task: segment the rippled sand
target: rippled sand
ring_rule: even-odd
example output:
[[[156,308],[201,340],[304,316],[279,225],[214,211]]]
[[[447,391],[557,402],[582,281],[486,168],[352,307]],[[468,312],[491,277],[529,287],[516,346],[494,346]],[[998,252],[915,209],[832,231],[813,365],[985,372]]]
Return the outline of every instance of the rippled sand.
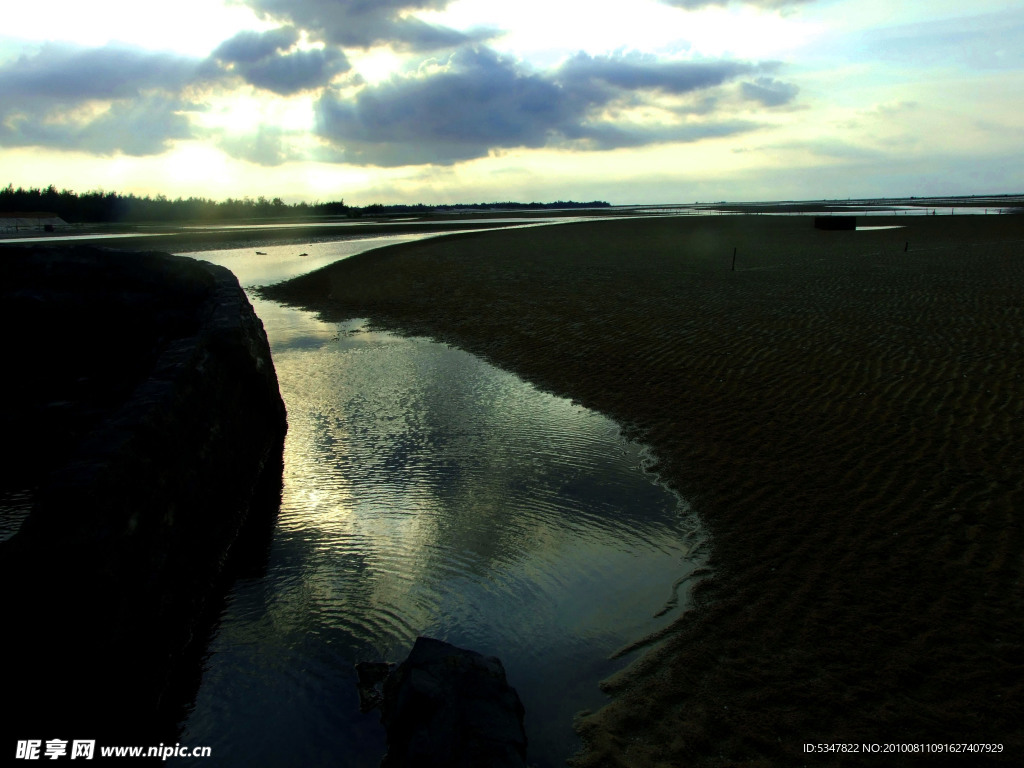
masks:
[[[1024,413],[1024,216],[880,218],[863,223],[907,225],[903,229],[856,232],[816,232],[809,219],[749,216],[602,222],[459,236],[364,254],[274,290],[272,295],[340,316],[369,316],[381,326],[449,341],[632,426],[657,453],[662,476],[694,503],[712,537],[714,579],[700,584],[696,608],[675,623],[673,634],[609,686],[613,703],[579,723],[589,747],[578,765],[821,765],[842,762],[841,755],[804,755],[805,742],[997,742],[1005,745],[996,762],[1017,763],[1024,748],[1024,535]],[[954,755],[956,765],[983,764],[988,758]]]

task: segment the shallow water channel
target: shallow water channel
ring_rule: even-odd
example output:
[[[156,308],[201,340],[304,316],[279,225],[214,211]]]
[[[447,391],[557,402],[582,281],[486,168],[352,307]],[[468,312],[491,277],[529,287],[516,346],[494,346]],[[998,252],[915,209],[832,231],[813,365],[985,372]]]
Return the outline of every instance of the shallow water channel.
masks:
[[[575,712],[603,705],[598,682],[630,660],[609,661],[610,653],[675,619],[678,608],[654,619],[672,595],[673,583],[699,566],[700,529],[687,506],[644,471],[645,451],[621,438],[617,425],[598,414],[539,390],[467,353],[431,341],[369,331],[361,320],[326,325],[309,313],[253,298],[269,336],[290,425],[285,450],[282,502],[264,574],[234,583],[204,665],[202,684],[181,736],[182,745],[212,747],[217,766],[378,766],[385,747],[378,713],[360,714],[353,666],[357,661],[402,660],[420,633],[501,658],[526,710],[531,765],[559,766],[579,747],[571,724]],[[249,249],[193,254],[233,269],[245,287],[275,282],[372,247],[421,237],[404,236],[301,246],[267,246],[263,257]]]

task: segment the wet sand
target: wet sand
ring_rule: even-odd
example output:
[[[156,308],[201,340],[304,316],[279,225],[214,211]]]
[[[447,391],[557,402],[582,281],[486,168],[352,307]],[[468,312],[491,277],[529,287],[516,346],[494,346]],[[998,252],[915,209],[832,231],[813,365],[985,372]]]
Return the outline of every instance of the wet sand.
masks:
[[[465,348],[546,388],[608,414],[654,448],[662,477],[692,502],[712,536],[711,576],[694,589],[695,607],[624,674],[608,682],[611,704],[579,721],[587,748],[578,766],[1018,764],[1024,749],[1024,474],[1024,216],[876,218],[859,223],[904,225],[902,229],[853,232],[817,232],[808,217],[722,216],[599,222],[455,236],[369,252],[266,291],[271,298],[317,309],[328,318],[364,316],[388,330],[425,335]],[[804,743],[898,744],[998,743],[1002,754],[905,755],[804,754]]]
[[[8,244],[17,246],[87,244],[126,250],[185,253],[232,248],[259,248],[271,245],[305,244],[413,233],[439,233],[456,230],[483,229],[533,223],[530,216],[518,216],[516,222],[490,223],[481,216],[430,217],[384,220],[367,219],[359,222],[311,223],[298,222],[275,224],[266,227],[238,225],[219,227],[159,225],[98,225],[77,227],[49,235],[36,232],[11,233],[8,237],[0,237],[0,245]]]

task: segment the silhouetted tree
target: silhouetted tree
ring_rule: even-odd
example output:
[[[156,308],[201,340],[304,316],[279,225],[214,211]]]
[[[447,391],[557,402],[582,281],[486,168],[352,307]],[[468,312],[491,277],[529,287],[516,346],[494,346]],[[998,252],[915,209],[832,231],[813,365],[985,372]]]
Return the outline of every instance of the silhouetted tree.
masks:
[[[269,200],[262,194],[255,200],[248,196],[242,199],[228,198],[220,202],[200,197],[169,199],[161,193],[154,197],[95,190],[80,195],[69,189],[58,190],[52,184],[45,188],[15,188],[9,183],[0,193],[0,212],[51,212],[71,223],[97,222],[118,223],[246,220],[265,218],[340,215],[357,216],[463,210],[537,210],[610,207],[609,203],[602,201],[581,202],[561,201],[550,203],[527,203],[507,202],[429,205],[385,205],[377,203],[359,208],[347,206],[344,201],[286,204],[279,196]]]

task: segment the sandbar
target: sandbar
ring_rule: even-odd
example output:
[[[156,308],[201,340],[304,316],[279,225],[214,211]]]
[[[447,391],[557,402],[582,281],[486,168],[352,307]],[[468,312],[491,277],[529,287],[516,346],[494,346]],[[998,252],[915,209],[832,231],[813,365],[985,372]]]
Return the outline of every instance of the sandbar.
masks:
[[[378,327],[455,344],[535,383],[611,416],[652,447],[661,477],[692,503],[711,536],[711,577],[694,589],[694,607],[676,620],[670,635],[606,685],[611,703],[577,722],[586,747],[576,766],[845,765],[864,755],[805,753],[805,744],[1000,744],[1002,752],[924,756],[926,764],[1017,763],[1024,747],[1024,350],[1024,215],[980,217],[872,217],[858,223],[903,228],[844,232],[816,231],[808,217],[715,216],[602,221],[446,237],[367,252],[263,292],[270,298],[317,310],[326,318],[368,317]],[[922,754],[885,754],[885,764],[922,764]]]

